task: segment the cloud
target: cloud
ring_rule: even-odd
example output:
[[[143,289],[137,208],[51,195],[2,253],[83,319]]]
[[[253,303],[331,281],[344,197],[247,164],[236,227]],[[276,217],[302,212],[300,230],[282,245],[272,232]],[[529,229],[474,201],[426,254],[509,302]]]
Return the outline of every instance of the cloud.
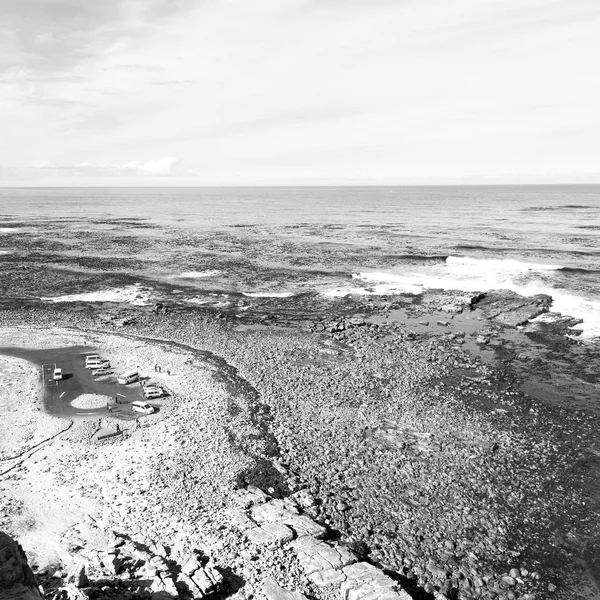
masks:
[[[137,178],[154,177],[168,177],[174,175],[174,169],[180,161],[178,157],[167,156],[148,160],[135,160],[124,163],[96,163],[84,162],[73,164],[58,164],[47,161],[37,161],[25,167],[10,165],[0,165],[0,175],[6,178],[18,179],[36,177],[48,178],[62,177],[66,176],[85,179],[94,177],[107,178],[121,177],[125,176]]]
[[[154,175],[167,176],[171,173],[173,168],[180,160],[176,157],[161,157],[163,158],[145,161],[132,161],[119,167],[121,170],[146,175]]]
[[[116,55],[127,49],[131,38],[139,37],[153,31],[156,23],[185,9],[189,1],[174,0],[4,0],[2,4],[2,29],[0,33],[0,73],[15,66],[28,68],[35,73],[61,72],[70,69],[88,60],[94,60],[103,55]]]

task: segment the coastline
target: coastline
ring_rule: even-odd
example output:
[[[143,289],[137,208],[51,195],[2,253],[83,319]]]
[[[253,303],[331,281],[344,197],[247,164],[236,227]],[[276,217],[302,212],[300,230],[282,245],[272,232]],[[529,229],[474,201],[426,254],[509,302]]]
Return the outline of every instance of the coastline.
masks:
[[[494,321],[475,319],[471,334],[460,336],[464,313],[447,312],[442,321],[438,314],[453,298],[459,306],[466,301],[455,294],[432,295],[427,301],[404,306],[401,299],[378,300],[367,318],[355,316],[359,307],[347,298],[320,315],[255,318],[243,328],[239,318],[165,307],[156,311],[121,306],[72,308],[42,306],[2,311],[3,335],[47,337],[48,344],[62,337],[81,341],[82,335],[125,366],[128,359],[150,368],[157,360],[175,365],[169,386],[174,393],[148,427],[102,445],[89,445],[92,429],[79,422],[55,444],[63,449],[58,488],[71,489],[70,478],[78,480],[79,495],[96,501],[105,527],[153,528],[154,537],[173,544],[174,528],[192,528],[200,519],[207,540],[205,549],[223,569],[233,562],[253,573],[239,597],[256,590],[265,575],[279,576],[264,557],[249,562],[233,548],[241,542],[223,512],[232,491],[251,484],[282,498],[305,488],[318,502],[306,512],[347,546],[369,548],[368,559],[416,588],[466,594],[488,597],[552,597],[555,585],[563,598],[582,598],[593,592],[593,580],[580,559],[591,558],[599,530],[588,495],[597,475],[591,472],[597,415],[540,402],[520,392],[519,371],[493,357],[507,350]],[[135,452],[135,477],[126,462],[107,467],[106,458],[121,450],[128,456]],[[298,588],[324,599],[329,594],[298,574]],[[93,475],[99,472],[110,481],[111,493],[100,497]],[[401,305],[415,324],[389,318]],[[502,579],[518,568],[520,582],[509,585]],[[218,538],[232,540],[227,552],[219,548]],[[483,359],[473,354],[471,340],[477,342]],[[136,513],[136,502],[141,502],[143,516]]]

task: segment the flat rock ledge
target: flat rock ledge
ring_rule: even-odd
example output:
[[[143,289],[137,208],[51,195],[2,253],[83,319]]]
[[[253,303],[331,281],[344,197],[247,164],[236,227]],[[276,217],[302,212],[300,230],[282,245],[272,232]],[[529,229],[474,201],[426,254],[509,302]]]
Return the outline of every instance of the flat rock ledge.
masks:
[[[311,501],[306,492],[297,494],[297,498],[271,499],[260,490],[251,486],[245,489],[237,490],[231,495],[232,506],[228,510],[232,524],[245,534],[249,541],[259,546],[291,546],[304,573],[318,587],[337,589],[341,600],[411,600],[411,596],[381,570],[368,562],[359,562],[357,557],[344,546],[327,541],[328,530],[300,512],[301,507],[309,505]],[[263,581],[262,592],[266,600],[304,600],[306,595],[285,589],[271,577]]]
[[[165,600],[169,599],[194,600],[210,599],[228,591],[224,577],[227,569],[216,565],[210,556],[184,543],[167,546],[158,541],[131,533],[117,533],[110,528],[82,533],[82,539],[72,540],[77,546],[87,546],[74,563],[65,568],[47,574],[39,588],[22,549],[17,542],[4,533],[0,533],[0,600],[35,600],[43,597],[53,600],[80,600],[114,598]],[[344,600],[411,600],[411,596],[375,565],[362,561],[344,545],[328,540],[329,530],[301,512],[304,507],[309,507],[314,500],[305,490],[285,499],[272,498],[261,490],[251,487],[231,492],[229,505],[223,513],[232,529],[263,552],[271,548],[288,548],[313,590],[322,589],[323,597]],[[262,600],[308,600],[303,593],[281,587],[290,584],[289,579],[279,582],[267,576],[254,591]]]

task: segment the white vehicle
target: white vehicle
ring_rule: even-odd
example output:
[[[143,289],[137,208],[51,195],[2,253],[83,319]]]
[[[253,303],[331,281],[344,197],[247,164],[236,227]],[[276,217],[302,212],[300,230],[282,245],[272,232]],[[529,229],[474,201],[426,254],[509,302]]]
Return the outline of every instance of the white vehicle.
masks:
[[[100,359],[96,359],[88,362],[86,360],[86,367],[87,369],[91,369],[110,368],[110,363],[108,360]]]
[[[140,401],[134,401],[132,404],[132,410],[136,412],[147,414],[151,414],[154,412],[154,408],[146,402]]]
[[[87,368],[88,363],[93,362],[100,361],[102,360],[99,354],[89,354],[85,356],[85,360],[86,366]]]
[[[163,396],[164,392],[159,386],[155,385],[148,385],[144,387],[144,396],[147,398],[159,398]]]
[[[53,378],[56,382],[57,381],[62,379],[62,369],[60,368],[55,368],[53,372]]]
[[[109,369],[107,368],[99,368],[92,371],[92,375],[95,377],[111,374],[113,372]]]
[[[137,370],[134,370],[121,374],[117,376],[117,382],[120,384],[127,384],[135,382],[139,380],[139,374]]]

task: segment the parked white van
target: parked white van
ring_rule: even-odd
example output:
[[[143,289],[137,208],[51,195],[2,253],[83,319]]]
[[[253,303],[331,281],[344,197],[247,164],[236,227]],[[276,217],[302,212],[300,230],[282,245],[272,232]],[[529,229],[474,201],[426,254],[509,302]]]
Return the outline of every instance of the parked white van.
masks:
[[[141,401],[133,401],[132,404],[132,410],[136,412],[140,412],[146,414],[152,414],[154,411],[154,407],[145,402]]]
[[[117,382],[120,384],[127,384],[132,383],[139,380],[139,374],[137,370],[132,370],[117,376]]]
[[[96,354],[87,354],[89,355],[85,355],[85,360],[86,366],[87,368],[88,363],[93,362],[100,361],[101,359],[100,355]]]
[[[94,360],[87,362],[86,363],[86,368],[94,370],[102,368],[110,368],[110,362],[107,360],[101,359],[97,359],[99,360]]]

